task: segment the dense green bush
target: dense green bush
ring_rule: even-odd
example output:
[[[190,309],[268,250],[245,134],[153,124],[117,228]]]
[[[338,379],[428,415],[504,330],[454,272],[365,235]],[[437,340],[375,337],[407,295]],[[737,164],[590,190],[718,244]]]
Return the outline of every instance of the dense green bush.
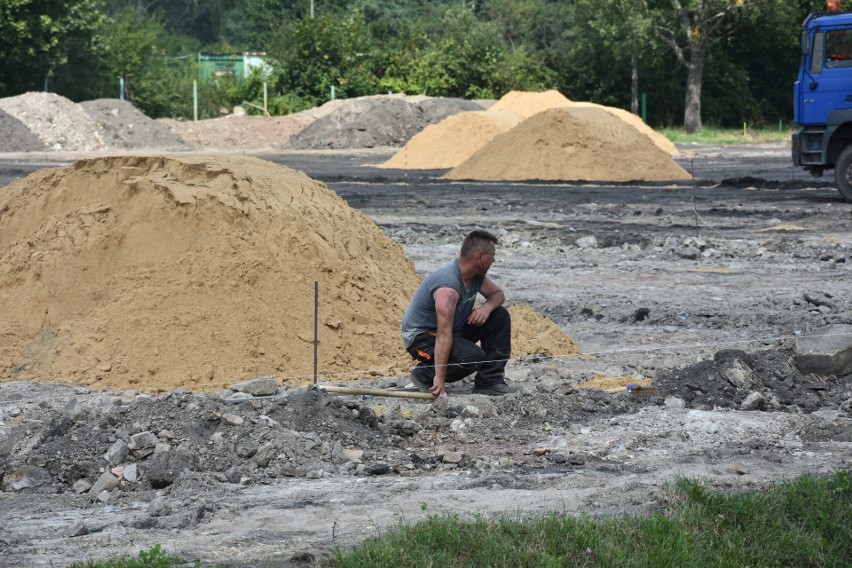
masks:
[[[646,95],[649,122],[657,126],[678,125],[683,119],[686,72],[659,30],[672,5],[654,0],[479,0],[475,2],[403,0],[327,0],[316,3],[313,19],[302,0],[181,0],[139,3],[122,0],[82,0],[34,2],[0,1],[0,97],[47,88],[75,100],[118,96],[119,77],[124,79],[127,97],[150,116],[192,117],[192,82],[198,79],[198,51],[236,52],[262,50],[268,53],[269,72],[231,85],[219,79],[199,84],[199,117],[210,117],[245,101],[262,107],[262,85],[266,83],[270,113],[292,112],[327,101],[333,95],[340,98],[390,92],[493,99],[512,89],[537,90],[556,87],[570,98],[630,108],[632,67],[638,72],[639,92]],[[790,92],[799,58],[797,47],[801,20],[812,8],[812,0],[712,0],[721,9],[734,9],[708,47],[702,93],[703,121],[712,126],[771,125],[790,122],[792,113]],[[693,9],[693,3],[680,3],[684,9]]]

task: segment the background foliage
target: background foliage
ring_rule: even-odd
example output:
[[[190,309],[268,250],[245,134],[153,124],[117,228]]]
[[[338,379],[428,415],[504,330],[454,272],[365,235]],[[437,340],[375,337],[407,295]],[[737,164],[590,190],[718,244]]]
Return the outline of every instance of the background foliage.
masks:
[[[192,116],[192,80],[198,78],[197,52],[267,51],[272,70],[266,75],[256,73],[240,85],[221,78],[200,84],[200,115],[208,118],[245,101],[262,106],[262,83],[267,82],[270,113],[277,114],[297,111],[330,100],[332,86],[338,98],[392,92],[473,98],[498,98],[510,89],[557,89],[573,100],[588,100],[629,109],[631,102],[631,54],[635,47],[640,92],[646,95],[649,122],[657,127],[677,125],[683,121],[686,72],[661,37],[660,29],[678,27],[671,19],[673,0],[314,0],[314,18],[307,0],[0,0],[0,97],[47,89],[75,100],[119,96],[119,77],[124,78],[127,98],[150,116]],[[823,4],[807,0],[713,0],[742,4],[725,22],[709,45],[703,82],[702,111],[704,123],[715,126],[770,125],[790,122],[792,86],[798,62],[798,41],[803,17]],[[694,10],[707,0],[680,0],[679,6]]]

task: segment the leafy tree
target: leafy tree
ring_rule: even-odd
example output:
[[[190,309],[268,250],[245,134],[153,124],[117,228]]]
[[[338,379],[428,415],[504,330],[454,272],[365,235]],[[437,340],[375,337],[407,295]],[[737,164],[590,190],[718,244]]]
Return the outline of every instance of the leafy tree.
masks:
[[[124,79],[126,97],[132,99],[136,88],[136,82],[143,77],[151,60],[159,58],[156,48],[158,38],[164,33],[161,25],[153,18],[133,9],[126,9],[113,18],[111,23],[102,35],[102,48],[104,52],[102,59],[104,72],[107,78],[115,84],[120,79]]]
[[[269,52],[277,70],[274,81],[276,95],[292,94],[302,99],[317,102],[328,99],[332,85],[340,97],[350,97],[376,93],[378,84],[373,67],[374,50],[369,28],[361,15],[355,12],[345,15],[328,14],[312,18],[303,18],[283,25],[273,37]]]
[[[404,38],[393,43],[383,69],[382,86],[391,90],[439,96],[452,96],[474,98],[495,98],[512,89],[539,89],[552,87],[555,81],[540,55],[530,50],[525,45],[514,46],[505,41],[497,23],[479,20],[470,9],[448,9],[440,20],[409,29]]]
[[[599,0],[595,2],[591,0],[578,0],[578,12],[592,32],[599,36],[607,52],[618,59],[619,68],[629,62],[630,90],[630,110],[638,115],[639,109],[639,63],[642,47],[652,43],[654,38],[651,32],[651,23],[645,0]]]
[[[663,0],[650,8],[654,28],[674,53],[679,64],[686,68],[687,72],[684,117],[683,125],[686,132],[691,133],[702,131],[701,98],[705,67],[709,50],[714,43],[731,32],[730,25],[735,18],[741,15],[748,4],[754,4],[763,0]]]
[[[799,46],[801,22],[810,9],[809,2],[793,1],[783,2],[764,2],[751,5],[743,14],[742,20],[730,35],[721,39],[718,48],[713,50],[708,60],[706,80],[707,84],[705,109],[707,115],[717,124],[742,125],[743,121],[757,125],[777,125],[779,120],[786,123],[792,119],[792,84],[800,57]]]
[[[102,12],[103,0],[0,0],[0,95],[17,94],[28,90],[41,89],[46,81],[65,66],[72,55],[80,55],[80,51],[94,53],[97,33],[104,27],[106,20]]]

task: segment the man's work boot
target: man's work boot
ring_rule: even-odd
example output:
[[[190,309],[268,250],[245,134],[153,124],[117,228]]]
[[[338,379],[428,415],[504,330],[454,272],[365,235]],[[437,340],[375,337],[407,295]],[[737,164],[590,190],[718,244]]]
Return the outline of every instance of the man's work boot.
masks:
[[[510,386],[503,382],[493,384],[483,387],[474,387],[473,392],[474,394],[478,394],[494,396],[500,396],[518,392],[520,387],[514,386]]]

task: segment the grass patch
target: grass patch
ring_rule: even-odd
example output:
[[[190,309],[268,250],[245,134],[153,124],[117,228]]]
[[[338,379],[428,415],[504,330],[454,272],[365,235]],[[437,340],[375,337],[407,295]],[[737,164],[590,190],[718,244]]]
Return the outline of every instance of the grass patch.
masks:
[[[176,556],[170,555],[161,549],[160,545],[156,545],[148,551],[140,551],[138,558],[124,556],[100,561],[93,561],[79,562],[71,564],[68,568],[172,568],[183,567],[187,565],[180,557]]]
[[[694,144],[717,145],[746,144],[760,144],[778,142],[789,142],[794,131],[788,128],[779,129],[775,128],[757,129],[759,130],[749,129],[744,133],[743,129],[726,129],[705,127],[700,133],[688,134],[681,129],[673,128],[665,128],[658,131],[676,144]]]
[[[666,510],[647,517],[618,517],[598,519],[558,515],[529,519],[486,519],[460,520],[457,516],[431,517],[413,524],[404,523],[346,553],[336,549],[328,565],[338,568],[426,566],[457,567],[542,567],[575,566],[650,567],[659,566],[698,567],[847,567],[852,565],[852,478],[849,471],[840,471],[829,477],[803,476],[794,481],[764,491],[730,494],[714,491],[701,481],[679,478],[670,489],[670,501]]]

